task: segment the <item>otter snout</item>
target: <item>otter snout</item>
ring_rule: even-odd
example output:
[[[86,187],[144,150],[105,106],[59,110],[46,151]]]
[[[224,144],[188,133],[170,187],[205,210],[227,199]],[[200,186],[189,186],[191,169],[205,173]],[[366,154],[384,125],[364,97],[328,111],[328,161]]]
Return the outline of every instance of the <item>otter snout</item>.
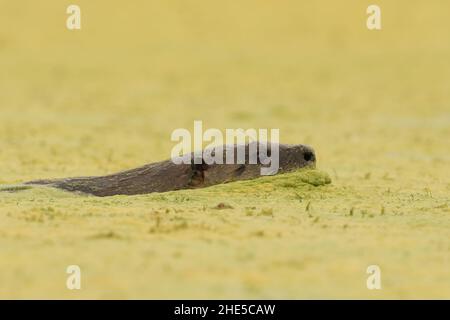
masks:
[[[285,145],[284,148],[285,148],[284,152],[280,152],[280,168],[285,171],[293,170],[304,167],[310,167],[315,168],[316,162],[316,155],[314,149],[310,146],[298,144],[299,145]]]

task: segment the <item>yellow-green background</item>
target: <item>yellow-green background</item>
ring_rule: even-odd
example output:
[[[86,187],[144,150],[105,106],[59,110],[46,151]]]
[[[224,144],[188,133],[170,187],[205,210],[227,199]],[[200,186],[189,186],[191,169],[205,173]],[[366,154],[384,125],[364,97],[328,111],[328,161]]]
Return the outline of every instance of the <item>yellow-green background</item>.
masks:
[[[329,173],[333,184],[319,187],[296,183],[295,175],[192,191],[129,197],[94,198],[43,188],[0,194],[0,298],[450,298],[450,39],[450,3],[446,1],[375,1],[382,9],[382,31],[369,31],[366,27],[366,9],[373,1],[232,0],[156,1],[0,1],[0,184],[16,184],[30,179],[86,175],[100,175],[168,158],[174,143],[169,140],[172,130],[182,127],[192,129],[193,121],[202,119],[206,128],[279,128],[283,143],[308,143],[316,149],[319,169]],[[366,267],[374,263],[382,267],[382,291],[366,289]],[[66,7],[73,2],[81,6],[82,30],[66,30]],[[82,290],[66,290],[66,266],[76,264],[82,269]],[[213,209],[221,201],[231,205],[232,209]]]

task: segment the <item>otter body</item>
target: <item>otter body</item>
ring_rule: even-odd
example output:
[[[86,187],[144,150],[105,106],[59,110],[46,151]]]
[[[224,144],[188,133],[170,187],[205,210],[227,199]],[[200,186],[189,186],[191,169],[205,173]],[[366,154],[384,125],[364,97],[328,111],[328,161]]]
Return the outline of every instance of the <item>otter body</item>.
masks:
[[[223,146],[224,164],[210,164],[193,153],[189,155],[187,163],[177,164],[170,160],[150,164],[137,168],[105,176],[69,178],[50,180],[39,180],[27,182],[28,185],[45,185],[73,192],[80,192],[100,196],[129,195],[146,194],[156,192],[165,192],[183,189],[200,188],[222,183],[240,180],[246,180],[261,177],[261,169],[269,167],[266,161],[261,160],[260,145],[255,146],[251,143],[246,145]],[[316,159],[313,149],[304,145],[293,145],[277,144],[273,149],[269,143],[265,151],[268,160],[273,150],[277,149],[279,153],[279,161],[277,170],[273,174],[286,172],[305,167],[315,167]],[[231,150],[234,156],[234,164],[226,164],[226,154]],[[238,149],[245,150],[245,161],[237,162]],[[250,159],[257,159],[256,163]]]

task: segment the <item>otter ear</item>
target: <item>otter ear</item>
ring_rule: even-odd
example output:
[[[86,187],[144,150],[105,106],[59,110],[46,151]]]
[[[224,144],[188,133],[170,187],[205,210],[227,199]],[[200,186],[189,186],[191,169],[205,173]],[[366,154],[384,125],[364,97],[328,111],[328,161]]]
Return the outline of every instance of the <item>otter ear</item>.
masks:
[[[234,175],[237,177],[242,175],[246,169],[246,165],[242,164],[241,165],[240,164],[236,170],[235,169]]]
[[[189,185],[193,187],[197,187],[201,186],[204,182],[205,177],[204,172],[210,167],[202,160],[202,164],[198,164],[192,163],[191,166],[191,177]]]

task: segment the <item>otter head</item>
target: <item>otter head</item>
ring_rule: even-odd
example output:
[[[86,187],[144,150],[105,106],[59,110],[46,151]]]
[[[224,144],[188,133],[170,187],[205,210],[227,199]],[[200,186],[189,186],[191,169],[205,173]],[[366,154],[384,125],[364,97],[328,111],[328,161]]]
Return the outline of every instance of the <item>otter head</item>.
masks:
[[[314,168],[316,163],[316,158],[314,150],[309,146],[297,144],[293,145],[262,143],[253,142],[245,145],[240,145],[222,146],[223,163],[212,163],[210,158],[206,157],[204,152],[203,157],[194,162],[195,156],[192,154],[192,176],[191,187],[203,187],[216,184],[239,180],[253,179],[261,176],[287,172],[306,167]],[[209,154],[214,158],[216,150],[211,150]]]
[[[299,168],[308,167],[315,168],[316,164],[316,158],[315,153],[312,147],[306,145],[296,144],[289,145],[283,144],[279,144],[279,171],[282,172],[291,171]]]

